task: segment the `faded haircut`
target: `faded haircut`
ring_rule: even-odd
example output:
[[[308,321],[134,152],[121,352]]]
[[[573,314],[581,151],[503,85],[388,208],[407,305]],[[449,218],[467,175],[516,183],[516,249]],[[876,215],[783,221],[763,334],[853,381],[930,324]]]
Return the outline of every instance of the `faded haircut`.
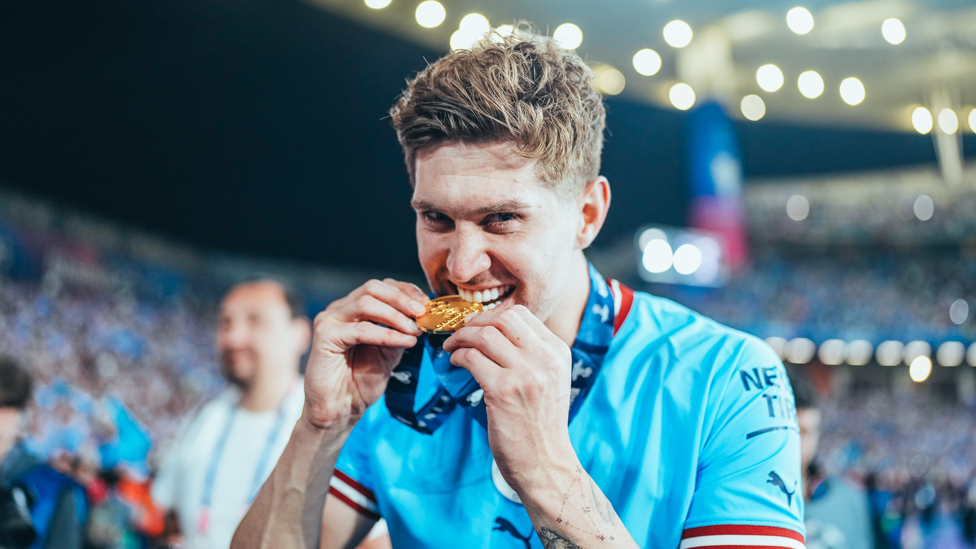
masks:
[[[536,175],[547,187],[577,195],[599,174],[605,122],[605,111],[601,96],[594,86],[594,73],[575,52],[561,48],[552,39],[535,34],[524,24],[508,37],[493,32],[470,48],[454,51],[430,65],[413,78],[389,113],[404,153],[411,184],[415,185],[415,164],[418,153],[445,143],[469,143],[510,142],[521,157],[536,162]]]

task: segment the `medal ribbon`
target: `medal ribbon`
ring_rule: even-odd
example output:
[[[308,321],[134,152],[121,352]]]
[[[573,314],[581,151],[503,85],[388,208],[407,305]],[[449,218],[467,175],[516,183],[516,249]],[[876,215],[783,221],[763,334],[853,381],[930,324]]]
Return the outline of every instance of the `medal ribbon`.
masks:
[[[421,433],[431,434],[444,422],[457,404],[467,410],[478,423],[487,429],[487,415],[481,388],[469,372],[450,363],[450,354],[440,348],[440,341],[424,334],[415,347],[405,351],[400,363],[393,371],[386,392],[386,405],[393,417]],[[590,287],[588,300],[577,336],[572,348],[572,398],[569,417],[570,422],[575,417],[601,369],[612,338],[626,318],[633,300],[633,291],[614,280],[606,280],[589,264]],[[431,368],[437,379],[438,385],[432,397],[420,409],[416,408],[417,391],[421,371],[423,367]]]

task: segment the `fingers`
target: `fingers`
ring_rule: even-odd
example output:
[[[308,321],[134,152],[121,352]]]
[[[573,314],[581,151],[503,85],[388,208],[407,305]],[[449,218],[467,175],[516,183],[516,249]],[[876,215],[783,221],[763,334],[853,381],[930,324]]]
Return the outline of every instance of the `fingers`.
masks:
[[[482,388],[490,387],[494,386],[497,378],[503,369],[496,363],[485,356],[480,350],[473,348],[462,348],[453,352],[450,359],[452,364],[463,368],[469,371]]]
[[[354,320],[367,320],[384,325],[388,327],[396,329],[405,334],[419,335],[421,332],[414,320],[407,316],[390,305],[370,295],[365,294],[356,299],[356,305],[358,312]]]
[[[389,282],[371,280],[358,288],[344,298],[336,302],[327,309],[327,314],[341,321],[350,322],[367,319],[394,327],[403,326],[402,320],[410,320],[424,313],[425,309],[423,304],[427,299],[419,289],[407,283],[399,283],[388,278]],[[386,309],[375,306],[377,300],[398,313],[394,317],[403,316],[394,321]],[[412,326],[406,333],[416,333]],[[380,315],[379,308],[387,311]],[[379,313],[379,317],[370,316]]]
[[[383,282],[400,290],[404,293],[410,296],[421,304],[424,305],[431,300],[428,295],[415,285],[410,283],[398,281],[391,278],[385,278]]]
[[[528,348],[547,338],[551,333],[547,327],[525,307],[520,305],[501,309],[496,309],[469,316],[464,326],[479,327],[493,326],[498,329],[501,334],[514,345],[520,348]]]
[[[480,350],[481,354],[498,365],[512,364],[518,362],[518,350],[509,338],[493,325],[486,326],[467,326],[454,333],[443,345],[444,350],[452,353],[459,350],[468,348]]]
[[[391,347],[410,348],[417,344],[417,336],[410,335],[366,321],[345,323],[336,323],[330,331],[330,340],[338,346],[338,350],[343,351],[357,345],[363,344],[384,347]]]

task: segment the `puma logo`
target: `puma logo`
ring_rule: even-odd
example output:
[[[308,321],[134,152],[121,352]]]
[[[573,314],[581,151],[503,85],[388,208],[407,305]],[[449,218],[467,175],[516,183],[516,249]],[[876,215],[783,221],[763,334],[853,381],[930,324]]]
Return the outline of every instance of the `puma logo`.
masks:
[[[795,494],[797,481],[794,481],[794,486],[792,491],[788,490],[784,481],[775,471],[769,471],[769,478],[766,482],[775,486],[787,496],[788,506],[791,506],[792,497]]]
[[[513,524],[506,519],[498,516],[495,520],[495,526],[492,531],[500,531],[507,533],[520,540],[525,544],[526,549],[531,549],[530,541],[532,534],[531,528],[528,536],[523,536],[518,532]]]

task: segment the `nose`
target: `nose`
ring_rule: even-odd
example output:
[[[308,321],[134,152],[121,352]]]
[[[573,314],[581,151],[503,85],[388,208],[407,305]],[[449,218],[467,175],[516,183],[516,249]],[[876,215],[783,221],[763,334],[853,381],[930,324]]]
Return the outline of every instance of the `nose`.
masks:
[[[491,259],[487,250],[487,244],[477,231],[462,230],[458,228],[454,233],[447,260],[446,266],[453,280],[460,282],[472,280],[479,274],[488,270],[491,265]]]
[[[246,323],[238,319],[230,319],[222,326],[219,332],[218,342],[218,346],[223,349],[229,349],[238,348],[244,345],[247,339],[247,328]]]

